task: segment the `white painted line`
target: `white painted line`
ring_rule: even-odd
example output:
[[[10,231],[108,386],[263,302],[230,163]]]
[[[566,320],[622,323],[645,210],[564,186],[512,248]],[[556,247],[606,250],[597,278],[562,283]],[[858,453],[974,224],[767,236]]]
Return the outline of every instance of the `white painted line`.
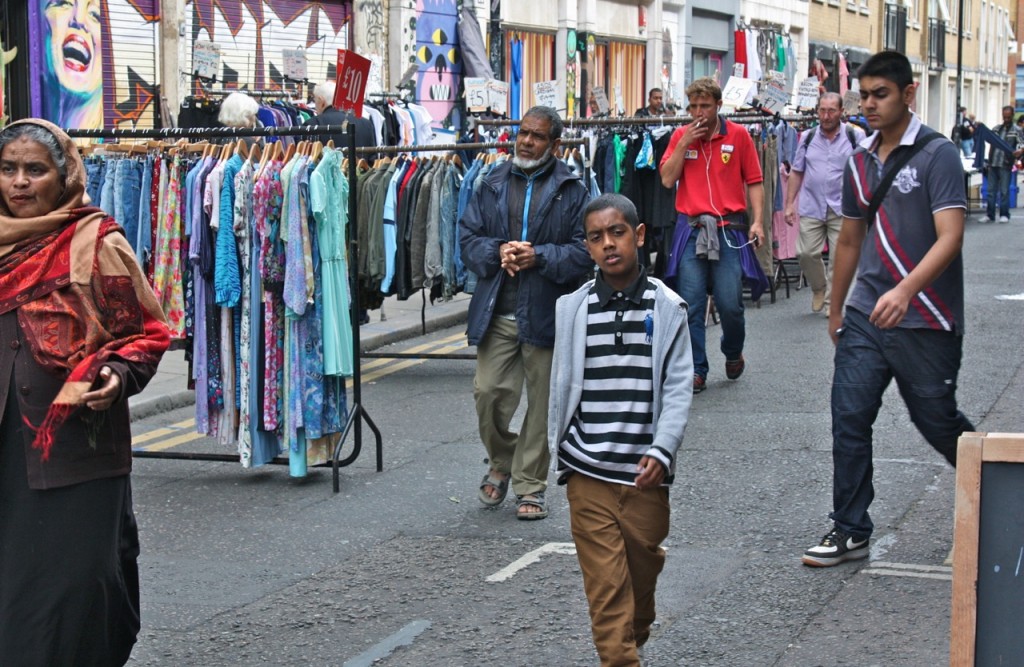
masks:
[[[498,582],[507,580],[523,569],[539,561],[542,556],[549,554],[574,555],[576,551],[574,543],[561,543],[554,542],[545,544],[538,548],[529,552],[507,566],[486,578],[486,582]]]
[[[952,567],[942,566],[898,563],[881,561],[873,561],[869,567],[862,570],[863,573],[877,575],[932,579],[948,581],[952,581]]]
[[[877,569],[872,567],[861,571],[866,574],[928,579],[948,581],[952,580],[952,574],[931,573],[902,570]]]
[[[905,570],[912,570],[928,572],[942,572],[947,573],[951,572],[951,567],[945,566],[940,566],[916,564],[910,564],[878,561],[871,563],[871,567]]]
[[[1020,293],[1016,294],[1011,294],[997,295],[994,297],[998,300],[1003,300],[1024,301],[1024,293]]]
[[[412,622],[360,655],[343,663],[343,667],[370,667],[375,661],[385,658],[400,646],[411,644],[417,635],[430,627],[431,623],[425,620],[418,620]]]

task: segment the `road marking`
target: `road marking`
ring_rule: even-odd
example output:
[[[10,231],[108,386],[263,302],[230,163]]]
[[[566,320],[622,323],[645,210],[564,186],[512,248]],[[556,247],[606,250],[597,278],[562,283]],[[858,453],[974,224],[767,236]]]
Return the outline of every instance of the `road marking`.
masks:
[[[873,561],[868,567],[861,571],[866,574],[932,579],[950,581],[952,580],[952,568],[947,566],[939,566],[898,563],[882,561]]]
[[[507,580],[525,568],[539,561],[543,555],[551,554],[574,555],[576,551],[575,545],[571,543],[563,543],[553,542],[545,544],[538,548],[529,552],[507,566],[486,578],[486,582],[498,582]]]
[[[398,647],[411,644],[416,637],[432,624],[426,620],[415,620],[358,656],[344,662],[342,667],[369,667],[376,661],[387,657]]]
[[[1007,294],[997,295],[994,297],[998,300],[1005,300],[1024,301],[1024,293],[1020,293],[1016,294]]]
[[[195,418],[190,418],[174,424],[135,435],[132,439],[132,449],[154,452],[166,450],[207,436],[196,432],[177,435],[182,429],[195,429]],[[400,361],[390,358],[368,360],[360,366],[363,371],[372,370],[361,377],[364,383],[371,382],[404,369],[427,362],[429,359],[409,359]],[[455,352],[468,348],[464,333],[460,333],[425,343],[403,350],[404,353],[422,353],[426,352],[445,353]],[[352,378],[346,378],[346,389],[352,389]],[[159,442],[141,446],[155,440]],[[164,440],[167,436],[175,436]]]

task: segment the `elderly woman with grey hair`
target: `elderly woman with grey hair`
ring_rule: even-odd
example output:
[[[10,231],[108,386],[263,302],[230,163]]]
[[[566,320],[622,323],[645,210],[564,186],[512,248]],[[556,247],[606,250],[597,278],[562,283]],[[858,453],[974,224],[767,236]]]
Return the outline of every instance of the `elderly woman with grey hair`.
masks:
[[[163,312],[118,223],[101,210],[87,205],[84,165],[72,140],[52,123],[31,118],[0,130],[0,341],[0,491],[0,663],[28,667],[76,665],[123,665],[128,659],[140,627],[139,610],[138,533],[131,501],[131,436],[128,397],[141,391],[155,372],[170,339]]]
[[[217,121],[228,127],[247,128],[253,128],[258,126],[257,114],[259,107],[258,103],[250,96],[241,92],[232,92],[222,101]]]

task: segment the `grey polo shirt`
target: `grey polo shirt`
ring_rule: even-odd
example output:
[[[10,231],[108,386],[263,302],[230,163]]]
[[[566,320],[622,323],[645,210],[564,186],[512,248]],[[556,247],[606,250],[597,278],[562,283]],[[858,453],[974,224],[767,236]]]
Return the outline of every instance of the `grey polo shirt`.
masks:
[[[891,289],[916,267],[937,240],[933,214],[949,208],[966,209],[963,169],[956,146],[947,139],[941,138],[929,143],[911,159],[894,180],[863,242],[857,269],[857,283],[846,305],[868,315],[872,312],[879,297]],[[962,254],[958,256],[933,283],[915,296],[900,327],[907,328],[925,328],[964,333],[964,298]],[[878,136],[869,137],[862,141],[858,150],[850,157],[845,168],[842,205],[844,217],[862,220],[886,168],[892,165],[895,152],[912,145],[921,131],[929,131],[914,114],[899,144],[883,165],[876,156]]]

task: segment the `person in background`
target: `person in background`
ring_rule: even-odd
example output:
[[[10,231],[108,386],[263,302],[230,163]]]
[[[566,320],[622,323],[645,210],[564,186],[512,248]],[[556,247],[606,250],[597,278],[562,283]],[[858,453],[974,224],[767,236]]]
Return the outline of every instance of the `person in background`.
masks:
[[[1009,153],[994,146],[990,147],[989,155],[985,164],[987,183],[987,222],[995,222],[998,207],[1000,223],[1009,223],[1009,201],[1011,180],[1014,176],[1013,171],[1014,164],[1024,153],[1024,136],[1013,121],[1014,108],[1008,105],[1002,108],[1002,123],[991,130],[1014,150]]]
[[[974,130],[975,118],[974,114],[968,114],[966,107],[960,107],[959,137],[959,143],[962,153],[966,158],[974,155]]]
[[[757,265],[751,246],[756,247],[764,237],[762,218],[764,196],[760,161],[752,139],[745,128],[720,116],[722,90],[711,76],[696,79],[687,89],[688,110],[694,121],[674,131],[661,164],[661,183],[669,189],[678,183],[676,198],[677,228],[683,227],[678,255],[678,292],[689,305],[689,325],[694,361],[693,392],[698,393],[705,389],[709,367],[705,342],[705,310],[710,289],[722,326],[721,350],[725,357],[725,372],[728,379],[738,379],[744,371],[745,322],[743,304],[744,265]],[[749,199],[751,215],[746,214]]]
[[[63,131],[45,120],[29,119],[0,130],[0,340],[0,543],[0,663],[22,667],[126,664],[140,628],[138,536],[131,495],[132,439],[127,398],[142,391],[154,374],[170,339],[162,310],[117,222],[90,204],[85,191],[85,169],[74,143]]]
[[[858,71],[861,106],[875,131],[848,160],[843,179],[843,222],[835,258],[833,290],[829,313],[829,335],[835,347],[831,401],[833,453],[832,529],[801,557],[805,566],[826,567],[868,556],[874,526],[868,511],[873,498],[873,427],[887,387],[895,378],[911,420],[930,445],[955,467],[959,435],[975,428],[957,407],[956,392],[964,329],[964,294],[962,249],[966,203],[963,169],[956,145],[924,125],[911,110],[917,93],[909,60],[902,53],[887,51],[872,55]],[[897,176],[885,193],[876,214],[869,220],[872,193],[877,192],[885,175],[898,167]],[[909,162],[893,166],[909,153]],[[855,274],[857,284],[848,296]]]
[[[643,117],[664,116],[666,112],[663,100],[663,91],[659,88],[652,88],[649,93],[647,106],[639,109],[635,112],[634,116]]]
[[[477,187],[459,223],[461,256],[467,268],[479,278],[469,306],[467,329],[468,344],[478,346],[474,391],[480,436],[488,456],[489,469],[479,486],[479,500],[488,507],[502,504],[511,482],[517,501],[517,519],[544,519],[548,513],[545,496],[550,458],[547,443],[547,414],[552,353],[555,335],[554,311],[557,298],[576,289],[594,266],[584,244],[582,214],[590,194],[579,177],[553,155],[559,145],[563,124],[554,108],[535,105],[523,117],[516,138],[514,158],[494,168]],[[511,421],[520,403],[525,380],[527,407],[519,434],[510,430]]]
[[[686,303],[662,282],[647,275],[637,255],[646,238],[634,204],[622,194],[604,194],[590,202],[582,215],[587,248],[599,270],[596,278],[556,302],[556,329],[549,404],[548,443],[557,460],[558,483],[567,485],[572,534],[588,600],[593,639],[603,666],[638,665],[654,619],[656,582],[666,559],[661,543],[668,536],[670,512],[668,497],[692,399],[693,363],[688,333]]]
[[[226,127],[241,128],[255,128],[258,124],[257,113],[259,109],[258,103],[251,97],[243,92],[233,92],[225,97],[221,104],[217,120]]]
[[[313,101],[317,114],[305,122],[304,126],[309,127],[331,125],[341,126],[347,123],[355,123],[355,139],[357,148],[367,148],[376,146],[376,135],[373,124],[370,120],[355,116],[351,111],[343,111],[335,108],[333,104],[336,88],[335,82],[328,81],[315,86],[313,93]],[[335,147],[340,149],[347,146],[347,137],[342,131],[320,134],[320,140],[325,143],[329,140],[333,140]],[[371,155],[366,158],[372,159]]]
[[[834,254],[841,228],[842,176],[846,161],[866,135],[857,127],[841,121],[842,99],[837,93],[828,92],[820,98],[817,113],[820,125],[806,131],[798,142],[786,195],[785,220],[788,225],[799,223],[797,254],[801,269],[812,290],[812,311],[818,313],[828,307],[834,262],[830,259],[827,269],[822,259],[822,253],[827,239],[830,254]],[[798,195],[800,199],[798,213],[796,203]]]

